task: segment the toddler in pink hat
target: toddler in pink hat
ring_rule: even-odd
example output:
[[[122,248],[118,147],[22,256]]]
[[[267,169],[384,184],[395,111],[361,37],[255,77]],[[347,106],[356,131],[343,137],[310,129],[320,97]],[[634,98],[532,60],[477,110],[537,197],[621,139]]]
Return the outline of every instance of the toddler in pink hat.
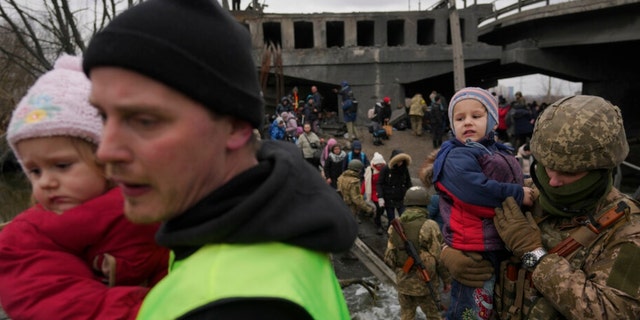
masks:
[[[81,58],[64,55],[57,60],[53,69],[40,77],[21,100],[13,113],[7,132],[8,141],[31,185],[35,205],[20,214],[0,232],[0,302],[10,318],[44,319],[54,314],[57,318],[95,318],[98,314],[108,315],[112,318],[127,318],[135,316],[148,287],[161,279],[166,273],[169,252],[155,243],[154,237],[159,225],[136,225],[127,220],[123,213],[124,201],[119,189],[112,187],[95,155],[102,131],[102,121],[97,110],[87,102],[91,84],[81,70]]]

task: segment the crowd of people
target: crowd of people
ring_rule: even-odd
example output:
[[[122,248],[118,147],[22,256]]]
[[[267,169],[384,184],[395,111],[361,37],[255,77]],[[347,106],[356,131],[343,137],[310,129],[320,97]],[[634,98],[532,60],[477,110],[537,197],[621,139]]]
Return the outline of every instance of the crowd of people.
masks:
[[[6,137],[32,187],[34,204],[0,231],[0,303],[11,319],[75,318],[92,319],[351,319],[350,314],[330,256],[350,252],[364,219],[372,219],[379,237],[388,239],[383,261],[395,272],[401,319],[414,319],[418,307],[430,318],[465,319],[640,319],[640,278],[634,267],[640,263],[640,203],[613,187],[613,169],[627,157],[629,150],[620,109],[600,96],[569,95],[534,113],[520,95],[508,106],[483,88],[464,88],[455,93],[448,104],[436,91],[427,99],[416,94],[407,112],[415,136],[423,135],[423,119],[427,116],[436,151],[425,160],[419,173],[423,186],[415,186],[409,171],[413,158],[401,149],[394,149],[387,159],[378,151],[366,154],[355,125],[358,103],[347,80],[337,91],[347,128],[346,143],[317,135],[323,100],[315,88],[301,101],[296,87],[280,104],[268,140],[254,134],[263,124],[264,108],[248,31],[214,1],[148,0],[121,13],[91,39],[83,57],[61,56],[53,69],[39,78],[14,109]],[[390,120],[390,99],[383,98],[371,118],[382,127]],[[445,312],[437,296],[450,292],[451,302]],[[201,38],[210,38],[215,45],[202,45]],[[445,130],[450,130],[452,138],[442,141]]]

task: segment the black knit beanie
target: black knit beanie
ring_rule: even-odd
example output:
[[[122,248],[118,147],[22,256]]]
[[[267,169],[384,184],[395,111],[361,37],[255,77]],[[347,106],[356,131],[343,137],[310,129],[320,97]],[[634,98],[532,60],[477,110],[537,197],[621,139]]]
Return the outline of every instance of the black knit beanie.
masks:
[[[111,66],[120,67],[134,71],[161,82],[193,99],[218,114],[233,116],[249,122],[256,128],[262,123],[264,108],[257,77],[257,68],[253,60],[250,34],[247,29],[238,22],[214,0],[148,0],[125,11],[112,20],[107,26],[93,37],[84,55],[83,69],[89,77],[91,69],[100,66]]]

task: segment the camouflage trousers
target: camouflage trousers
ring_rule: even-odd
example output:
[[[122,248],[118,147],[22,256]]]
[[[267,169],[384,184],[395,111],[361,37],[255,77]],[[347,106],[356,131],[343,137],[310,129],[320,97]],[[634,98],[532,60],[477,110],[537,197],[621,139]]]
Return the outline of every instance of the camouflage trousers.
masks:
[[[416,310],[418,306],[426,316],[428,320],[436,319],[438,320],[442,319],[441,315],[435,303],[430,296],[417,296],[405,295],[398,292],[398,296],[400,308],[400,316],[401,320],[415,320],[416,316]]]

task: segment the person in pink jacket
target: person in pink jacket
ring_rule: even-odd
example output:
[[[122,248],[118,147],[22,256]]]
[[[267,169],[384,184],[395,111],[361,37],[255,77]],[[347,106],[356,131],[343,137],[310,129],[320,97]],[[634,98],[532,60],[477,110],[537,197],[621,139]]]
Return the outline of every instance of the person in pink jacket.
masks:
[[[143,299],[151,286],[159,281],[166,273],[169,257],[168,250],[156,244],[153,238],[160,225],[135,225],[124,217],[124,199],[119,188],[114,188],[107,179],[104,168],[96,159],[95,152],[101,137],[102,122],[97,110],[88,104],[90,83],[81,70],[81,59],[65,55],[57,60],[54,69],[39,78],[13,112],[7,133],[8,142],[32,186],[32,194],[35,204],[17,216],[0,233],[0,303],[11,319],[43,319],[53,317],[61,319],[121,319],[134,318]]]

